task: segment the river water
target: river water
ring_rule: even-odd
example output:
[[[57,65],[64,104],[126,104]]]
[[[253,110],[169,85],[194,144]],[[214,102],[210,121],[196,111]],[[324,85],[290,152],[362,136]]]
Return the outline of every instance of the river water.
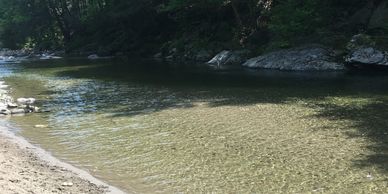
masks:
[[[253,71],[241,69],[214,69],[200,65],[167,64],[144,60],[111,60],[93,61],[69,59],[66,60],[26,62],[19,64],[5,64],[0,67],[1,77],[11,85],[13,97],[33,97],[38,99],[38,105],[49,112],[9,118],[1,124],[12,127],[16,133],[47,150],[60,159],[87,170],[93,175],[129,192],[146,193],[297,193],[324,192],[334,193],[353,192],[388,192],[388,72],[376,72],[304,73],[269,71]],[[47,125],[47,128],[35,128],[34,125]]]

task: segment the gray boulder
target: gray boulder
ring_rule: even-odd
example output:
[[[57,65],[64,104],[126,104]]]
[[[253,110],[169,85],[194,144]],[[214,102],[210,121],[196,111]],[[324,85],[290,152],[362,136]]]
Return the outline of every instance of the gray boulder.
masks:
[[[315,46],[307,46],[272,52],[255,58],[250,59],[242,65],[245,67],[252,68],[276,69],[280,70],[299,71],[320,71],[339,70],[343,70],[346,68],[343,64],[335,62],[335,55],[333,50],[317,45]]]
[[[100,57],[96,54],[92,54],[87,57],[87,58],[91,60],[99,59]]]
[[[388,56],[386,52],[384,52],[372,47],[366,47],[364,48],[359,48],[351,52],[345,59],[346,63],[350,64],[365,65],[379,65],[388,66]]]
[[[234,65],[239,65],[245,61],[247,59],[248,51],[240,50],[242,51],[229,51],[225,50],[223,51],[222,51],[215,56],[209,61],[206,63],[213,65],[221,66]]]

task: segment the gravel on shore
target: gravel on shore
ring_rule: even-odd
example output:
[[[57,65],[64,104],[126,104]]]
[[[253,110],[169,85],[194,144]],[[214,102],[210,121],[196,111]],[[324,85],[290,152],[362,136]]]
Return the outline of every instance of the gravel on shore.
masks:
[[[57,193],[62,194],[91,194],[114,193],[124,193],[116,188],[109,186],[85,172],[70,165],[62,162],[45,152],[41,149],[30,144],[25,140],[15,135],[6,128],[4,127],[0,127],[0,190],[2,194],[22,194],[26,193],[47,194]]]

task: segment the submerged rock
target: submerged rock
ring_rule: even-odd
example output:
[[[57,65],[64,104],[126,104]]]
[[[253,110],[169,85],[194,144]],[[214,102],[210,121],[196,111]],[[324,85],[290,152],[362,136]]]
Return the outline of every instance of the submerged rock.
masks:
[[[36,125],[33,127],[38,128],[47,128],[49,126],[45,125]]]
[[[342,64],[335,61],[335,55],[333,50],[319,46],[308,46],[306,47],[302,47],[283,50],[273,52],[254,58],[250,59],[242,65],[245,67],[254,68],[276,69],[281,70],[304,71],[316,71],[339,70],[344,70],[345,66]]]

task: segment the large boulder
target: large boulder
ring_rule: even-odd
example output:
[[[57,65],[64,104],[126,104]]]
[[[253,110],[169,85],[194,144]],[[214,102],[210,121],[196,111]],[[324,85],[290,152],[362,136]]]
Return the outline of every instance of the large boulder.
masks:
[[[317,45],[312,46],[307,46],[272,52],[255,58],[250,59],[242,65],[245,67],[252,68],[276,69],[280,70],[301,71],[322,71],[337,70],[341,70],[346,69],[344,65],[335,61],[335,53],[333,50]]]
[[[367,47],[363,48],[359,48],[351,52],[345,59],[346,63],[350,64],[351,65],[371,65],[388,66],[388,57],[387,53],[372,47]]]
[[[222,51],[215,56],[209,61],[206,63],[213,65],[222,66],[237,65],[241,65],[247,58],[247,56],[249,52],[244,50],[238,51],[231,51],[225,50],[223,51]]]

